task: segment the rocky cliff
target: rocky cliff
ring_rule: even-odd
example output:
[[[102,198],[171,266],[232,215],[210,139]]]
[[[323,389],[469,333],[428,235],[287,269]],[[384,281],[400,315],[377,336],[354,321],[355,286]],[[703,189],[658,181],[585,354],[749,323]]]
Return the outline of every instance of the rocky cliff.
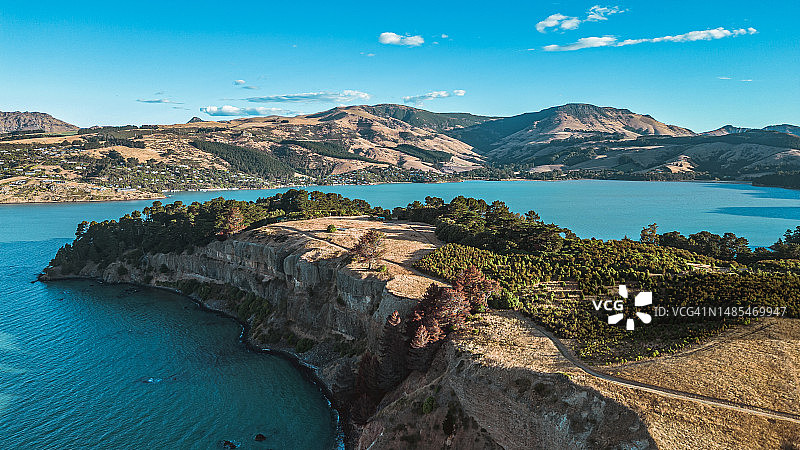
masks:
[[[248,341],[253,345],[292,351],[300,360],[310,364],[345,413],[351,399],[359,356],[367,350],[376,355],[385,318],[396,310],[405,318],[426,286],[434,281],[410,269],[408,263],[438,245],[431,229],[423,225],[381,223],[333,218],[294,222],[259,228],[179,254],[148,254],[135,261],[118,261],[104,267],[88,263],[77,275],[112,282],[129,282],[175,288],[189,294],[209,308],[225,312],[249,325]],[[636,413],[590,386],[573,381],[563,368],[536,363],[512,364],[497,355],[497,338],[483,339],[487,332],[503,334],[505,324],[514,322],[516,315],[485,314],[442,346],[427,373],[414,372],[399,386],[387,393],[373,416],[364,427],[352,427],[348,445],[354,448],[598,448],[656,448],[647,428]],[[346,249],[366,228],[382,230],[388,237],[385,273],[377,273],[349,260]],[[555,356],[543,337],[537,347],[525,344],[534,361]],[[59,267],[47,268],[42,280],[63,277]],[[260,301],[266,302],[266,310],[251,306]],[[324,233],[330,223],[341,231]]]

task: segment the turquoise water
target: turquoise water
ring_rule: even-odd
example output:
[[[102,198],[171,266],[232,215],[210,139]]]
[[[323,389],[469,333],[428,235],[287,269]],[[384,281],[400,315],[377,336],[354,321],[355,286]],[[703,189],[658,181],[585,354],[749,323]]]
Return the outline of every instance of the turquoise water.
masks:
[[[374,205],[389,208],[402,206],[430,195],[448,200],[458,195],[504,201],[516,212],[537,211],[544,220],[568,227],[582,237],[595,237],[603,239],[638,238],[641,228],[653,222],[658,223],[660,232],[677,230],[687,234],[705,230],[720,234],[730,232],[746,237],[753,246],[770,246],[788,229],[800,225],[800,191],[775,188],[755,187],[743,184],[679,182],[646,182],[577,180],[553,182],[539,181],[470,182],[434,184],[389,184],[370,186],[334,186],[310,187],[305,189],[339,193],[352,198],[362,198]],[[18,235],[33,240],[73,236],[77,223],[83,220],[99,220],[117,218],[126,212],[148,206],[151,201],[131,201],[88,204],[64,204],[12,205],[0,206],[0,242],[14,241]],[[202,201],[221,196],[243,200],[255,200],[287,189],[199,192],[178,193],[163,201]]]
[[[107,285],[84,281],[29,283],[65,239],[53,239],[36,242],[0,242],[0,449],[138,449],[157,448],[180,449],[220,449],[222,440],[238,442],[243,449],[328,449],[338,447],[336,416],[321,391],[284,358],[248,351],[239,339],[242,328],[232,320],[204,310],[182,296],[159,290]],[[5,230],[11,217],[0,209],[0,222]],[[258,443],[253,440],[258,432],[267,436],[267,441]],[[96,205],[73,205],[83,210]]]
[[[336,417],[319,389],[282,358],[250,352],[239,341],[240,327],[233,321],[202,310],[184,298],[167,292],[78,281],[47,283],[31,283],[59,247],[70,240],[79,221],[115,218],[148,205],[149,201],[0,206],[0,448],[218,448],[220,440],[239,441],[243,448],[329,448],[337,446]],[[571,228],[581,237],[618,238],[637,235],[644,225],[657,222],[661,231],[678,230],[685,233],[707,230],[717,233],[729,231],[748,238],[753,245],[770,245],[787,229],[800,225],[800,191],[711,183],[655,183],[606,181],[527,182],[523,181],[321,187],[325,192],[336,192],[390,208],[432,195],[450,199],[456,195],[505,200],[514,211],[536,210],[544,219]],[[282,190],[180,193],[167,200],[200,201],[220,196],[251,200]],[[262,445],[252,441],[257,432],[269,436]]]

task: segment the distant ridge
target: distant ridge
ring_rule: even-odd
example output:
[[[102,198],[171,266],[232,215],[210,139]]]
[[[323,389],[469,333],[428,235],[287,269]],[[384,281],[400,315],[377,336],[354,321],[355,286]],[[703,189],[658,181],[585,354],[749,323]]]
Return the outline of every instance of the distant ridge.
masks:
[[[725,125],[715,130],[707,131],[700,134],[711,136],[722,136],[732,134],[742,133],[750,130],[749,128],[737,127],[730,125]]]
[[[770,125],[761,129],[768,131],[773,131],[780,132],[797,136],[800,136],[800,126],[793,125],[787,124],[782,124],[778,125]]]
[[[475,147],[476,151],[483,154],[513,154],[529,145],[573,138],[583,138],[607,136],[619,139],[643,136],[696,136],[694,132],[688,129],[663,123],[650,116],[634,113],[627,109],[622,109],[575,103],[548,108],[540,111],[487,121],[467,128],[453,130],[450,135]]]
[[[701,133],[702,135],[719,136],[741,133],[754,130],[759,130],[755,128],[747,128],[737,127],[730,125],[726,125],[717,129]],[[800,136],[800,126],[785,124],[781,124],[779,125],[769,125],[762,128],[760,130],[765,131],[771,131]]]
[[[24,112],[16,111],[14,112],[0,112],[0,132],[5,133],[20,131],[26,131],[41,130],[48,133],[60,133],[77,131],[79,127],[55,118],[48,114],[39,112]]]

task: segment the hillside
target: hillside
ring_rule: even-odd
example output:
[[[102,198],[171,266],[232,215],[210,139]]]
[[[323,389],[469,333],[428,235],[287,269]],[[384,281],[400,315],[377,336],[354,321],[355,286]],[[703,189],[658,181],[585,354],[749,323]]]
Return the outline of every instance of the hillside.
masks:
[[[315,178],[330,177],[331,181],[346,180],[345,174],[357,171],[397,168],[402,170],[436,174],[456,173],[480,167],[483,159],[466,144],[432,129],[413,125],[393,116],[404,108],[392,109],[380,105],[376,107],[361,106],[339,107],[318,113],[293,117],[276,116],[238,119],[221,122],[203,122],[160,127],[163,131],[188,135],[204,133],[206,138],[271,153],[290,165],[299,173]],[[410,114],[407,119],[422,125],[441,126],[449,119],[442,118],[436,123],[425,121],[437,115],[431,112],[429,116],[406,110]]]
[[[444,132],[449,130],[468,127],[489,121],[498,118],[496,117],[483,116],[466,113],[437,113],[424,110],[403,105],[387,104],[381,104],[373,106],[362,106],[363,109],[374,115],[382,117],[391,117],[402,121],[416,127],[430,129],[440,132]]]
[[[552,141],[548,144],[528,147],[527,152],[517,156],[516,162],[530,165],[533,172],[541,172],[549,170],[576,171],[584,175],[588,172],[602,172],[628,176],[648,177],[669,175],[698,176],[737,179],[744,179],[761,174],[800,169],[800,138],[784,133],[756,130],[750,130],[732,134],[675,137],[663,136],[644,136],[633,139],[593,141]]]
[[[480,153],[495,158],[510,158],[526,154],[531,145],[546,143],[556,140],[575,139],[627,139],[650,135],[677,136],[692,136],[696,134],[690,130],[660,122],[650,116],[634,113],[629,110],[583,104],[568,104],[539,111],[486,122],[462,129],[453,130],[449,134],[473,146]]]
[[[22,131],[27,131],[40,130],[49,133],[63,133],[76,132],[79,127],[55,118],[48,114],[39,112],[24,112],[16,111],[14,112],[0,112],[0,133],[8,133]]]
[[[74,127],[43,113],[1,113],[5,129],[23,130],[0,135],[0,202],[53,201],[159,197],[164,191],[227,188],[265,188],[288,184],[359,184],[385,182],[425,182],[456,181],[463,178],[528,178],[719,179],[742,180],[800,170],[800,127],[784,124],[757,130],[728,125],[702,134],[623,109],[582,104],[569,104],[509,117],[492,117],[461,113],[437,113],[402,105],[381,104],[338,107],[317,113],[293,117],[271,116],[215,121],[194,117],[187,123],[166,125]],[[797,184],[790,179],[786,186]]]

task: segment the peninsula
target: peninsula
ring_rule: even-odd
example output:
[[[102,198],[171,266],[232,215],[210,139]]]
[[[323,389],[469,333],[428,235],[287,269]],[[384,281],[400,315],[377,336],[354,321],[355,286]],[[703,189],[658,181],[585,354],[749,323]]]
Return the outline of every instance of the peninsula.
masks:
[[[313,366],[346,419],[349,448],[659,448],[694,447],[790,448],[800,442],[800,397],[797,389],[800,300],[800,230],[790,231],[771,248],[753,252],[740,237],[703,232],[687,236],[644,228],[640,241],[579,239],[566,228],[541,222],[536,213],[514,214],[502,203],[459,197],[448,203],[433,197],[391,211],[332,194],[294,190],[252,203],[220,199],[190,205],[158,203],[114,221],[79,224],[76,241],[62,248],[41,276],[42,281],[79,277],[176,289],[212,309],[225,312],[248,325],[247,339],[256,347],[287,350]],[[656,317],[630,331],[606,321],[606,313],[592,306],[615,297],[620,283],[635,292],[650,290],[660,307],[713,307],[781,312],[772,314]]]

